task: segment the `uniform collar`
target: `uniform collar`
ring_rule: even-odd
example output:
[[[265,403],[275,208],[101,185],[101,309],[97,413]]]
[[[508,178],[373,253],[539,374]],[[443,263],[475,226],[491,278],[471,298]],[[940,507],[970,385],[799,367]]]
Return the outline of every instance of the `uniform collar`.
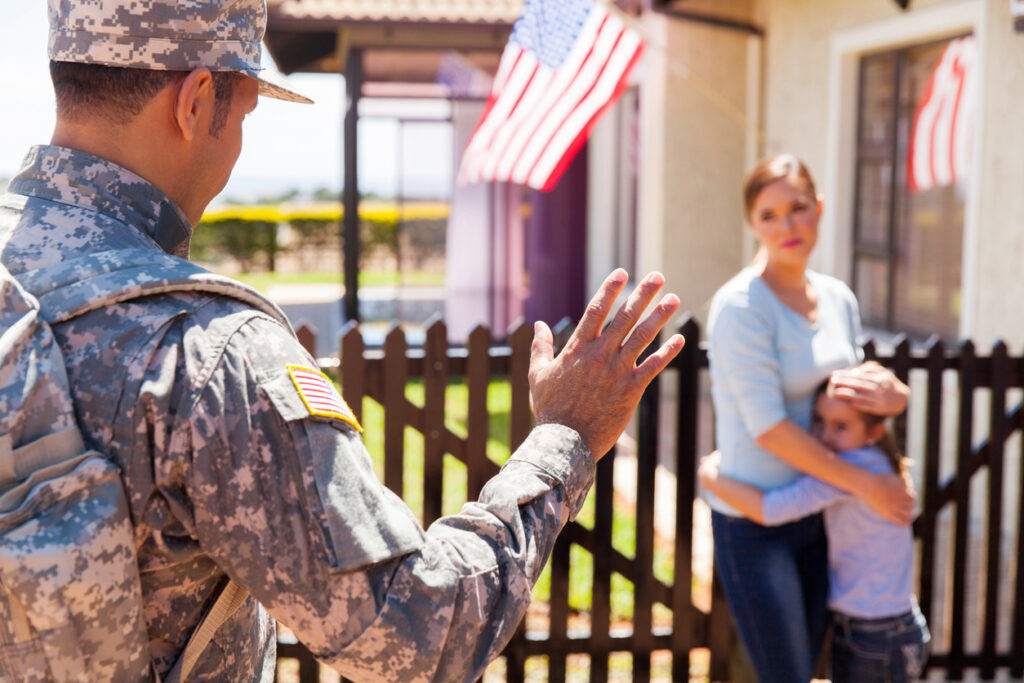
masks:
[[[165,194],[152,184],[134,173],[105,159],[64,147],[41,145],[31,148],[20,171],[9,183],[8,191],[103,213],[148,235],[166,252],[184,258],[188,257],[192,226],[180,208]]]

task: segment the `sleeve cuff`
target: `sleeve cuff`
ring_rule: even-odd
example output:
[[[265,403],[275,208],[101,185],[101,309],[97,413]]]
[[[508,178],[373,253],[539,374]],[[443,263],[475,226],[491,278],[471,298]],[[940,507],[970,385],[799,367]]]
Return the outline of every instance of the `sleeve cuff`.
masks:
[[[574,429],[559,424],[544,424],[534,428],[523,443],[510,458],[509,463],[514,461],[528,463],[550,475],[563,486],[570,515],[569,520],[575,519],[581,508],[594,479],[596,467],[593,455],[583,443],[581,437]]]

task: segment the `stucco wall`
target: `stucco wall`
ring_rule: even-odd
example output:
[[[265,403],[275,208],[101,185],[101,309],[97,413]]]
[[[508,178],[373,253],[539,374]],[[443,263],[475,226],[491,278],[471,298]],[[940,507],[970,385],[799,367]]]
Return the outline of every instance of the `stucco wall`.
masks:
[[[1024,72],[1024,33],[1013,33],[1008,2],[991,0],[987,4],[987,44],[984,50],[986,65],[986,80],[981,109],[982,118],[980,192],[978,206],[977,272],[978,284],[973,305],[976,311],[970,336],[985,347],[999,337],[1018,350],[1024,341],[1024,278],[1021,273],[1024,262],[1024,90],[1021,86],[1021,77]]]
[[[668,288],[680,295],[683,310],[694,312],[702,322],[706,319],[707,305],[715,290],[743,265],[745,253],[740,188],[747,160],[748,132],[743,123],[748,107],[748,33],[678,20],[655,13],[646,14],[644,24],[649,43],[641,92],[641,162],[638,245],[638,271],[660,270],[665,274]]]

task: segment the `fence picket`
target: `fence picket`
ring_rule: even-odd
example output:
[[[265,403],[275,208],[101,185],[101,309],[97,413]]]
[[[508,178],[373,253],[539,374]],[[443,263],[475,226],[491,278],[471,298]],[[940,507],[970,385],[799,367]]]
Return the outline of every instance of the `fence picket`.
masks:
[[[549,634],[548,639],[548,681],[564,681],[566,676],[568,645],[569,592],[570,572],[570,549],[571,543],[567,535],[561,535],[557,540],[553,549],[550,564]]]
[[[696,646],[698,610],[693,606],[692,583],[693,535],[685,530],[693,530],[693,502],[697,494],[695,471],[697,456],[697,407],[699,403],[700,329],[695,319],[688,316],[677,330],[686,338],[686,343],[673,365],[678,371],[678,391],[676,417],[677,435],[675,460],[676,484],[675,534],[673,559],[674,577],[671,608],[673,616],[672,639],[672,681],[689,680],[690,651]]]
[[[475,500],[489,477],[491,468],[486,452],[488,433],[488,409],[487,396],[490,377],[489,350],[491,341],[490,332],[486,326],[480,325],[473,329],[469,335],[467,367],[468,404],[466,455],[469,500]]]
[[[616,450],[615,446],[598,462],[595,483],[595,518],[593,532],[594,543],[591,548],[593,559],[593,586],[591,616],[590,659],[590,682],[595,683],[607,681],[609,672],[609,657],[611,650],[610,625],[611,564],[604,560],[612,553],[612,538],[613,506],[605,501],[612,501],[614,494],[614,469]]]
[[[343,397],[356,416],[358,420],[362,420],[363,399],[366,393],[366,366],[363,357],[365,347],[363,338],[356,321],[349,321],[343,329],[342,333],[340,355],[341,384]]]
[[[1007,433],[1005,413],[1005,395],[1008,373],[1007,347],[1002,341],[993,346],[991,357],[992,368],[991,379],[990,423],[989,440],[990,444],[988,464],[989,472],[988,489],[986,569],[985,592],[985,609],[981,669],[981,678],[990,680],[995,676],[996,660],[996,632],[997,626],[1000,556],[1002,533],[1001,519],[1003,486],[1003,463]]]
[[[510,433],[509,438],[510,449],[514,451],[525,439],[531,429],[533,420],[530,406],[529,383],[529,369],[530,353],[533,336],[532,327],[521,321],[508,333],[508,342],[511,348],[508,377],[511,387]]]
[[[528,376],[531,344],[533,337],[532,327],[520,320],[508,333],[508,341],[511,351],[509,362],[508,378],[511,386],[511,399],[509,429],[509,444],[512,451],[519,447],[528,435],[532,425],[532,414],[530,409],[529,382]],[[513,639],[505,651],[507,683],[522,683],[525,677],[525,620],[519,624]]]
[[[424,445],[424,462],[423,523],[427,527],[442,514],[445,414],[447,379],[447,330],[445,324],[438,318],[428,325],[426,333],[424,367],[424,425],[423,429]]]
[[[633,658],[633,681],[649,682],[651,673],[651,654],[654,648],[653,637],[653,564],[655,533],[655,478],[658,461],[659,435],[660,376],[654,379],[645,391],[637,410],[637,468],[635,526],[635,557],[633,565],[634,603],[633,630],[634,635]],[[660,344],[660,337],[656,337],[645,351],[642,358],[657,349]]]
[[[909,385],[909,379],[911,363],[911,341],[904,333],[897,337],[891,364],[891,368],[897,378],[905,384]],[[893,436],[896,441],[901,453],[907,453],[907,410],[893,419]]]
[[[1013,680],[1024,679],[1024,497],[1018,500],[1017,517],[1017,543],[1015,563],[1017,570],[1015,583],[1010,654],[1010,675]],[[1017,451],[1018,460],[1021,464],[1018,485],[1018,496],[1024,496],[1024,440],[1020,439]],[[1016,430],[1024,429],[1024,413],[1017,411],[1015,425]],[[1024,371],[1024,358],[1017,358],[1016,365]]]
[[[317,330],[315,326],[305,320],[295,331],[298,340],[300,344],[309,354],[315,358],[317,357]]]
[[[938,477],[940,468],[943,376],[944,360],[944,348],[940,339],[936,338],[931,343],[927,357],[927,383],[926,398],[927,404],[925,434],[925,461],[923,467],[924,480],[923,495],[923,509],[916,525],[921,541],[921,550],[919,598],[922,611],[930,622],[933,611],[933,590],[935,567],[936,524],[938,519]]]
[[[972,442],[973,412],[973,397],[975,385],[976,369],[974,346],[969,340],[961,344],[959,365],[960,375],[960,395],[959,434],[957,448],[957,464],[956,513],[952,586],[952,608],[949,677],[957,681],[963,677],[966,627],[966,572],[968,561],[968,541],[970,478],[964,474],[969,470]]]
[[[408,379],[406,357],[406,340],[404,332],[397,323],[393,323],[385,338],[384,346],[383,391],[384,423],[384,484],[399,496],[403,496],[404,464],[404,434],[406,423],[406,399],[405,392]]]

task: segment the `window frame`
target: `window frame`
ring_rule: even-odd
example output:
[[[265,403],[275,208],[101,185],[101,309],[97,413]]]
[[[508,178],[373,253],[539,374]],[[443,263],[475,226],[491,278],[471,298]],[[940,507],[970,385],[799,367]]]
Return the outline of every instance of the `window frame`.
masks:
[[[828,127],[826,144],[828,157],[823,188],[827,204],[819,230],[819,267],[848,282],[852,282],[855,243],[853,219],[855,208],[859,126],[860,60],[863,56],[951,38],[973,32],[980,47],[986,44],[987,21],[984,0],[968,0],[964,2],[906,12],[880,21],[867,23],[834,32],[830,40]],[[958,337],[969,337],[974,329],[976,312],[978,211],[983,170],[979,155],[983,146],[982,129],[980,125],[975,137],[973,166],[974,171],[965,200],[965,213],[963,230],[961,284],[962,302]],[[981,84],[985,82],[984,50],[980,50],[976,66]],[[983,97],[983,85],[975,90],[975,97]]]

